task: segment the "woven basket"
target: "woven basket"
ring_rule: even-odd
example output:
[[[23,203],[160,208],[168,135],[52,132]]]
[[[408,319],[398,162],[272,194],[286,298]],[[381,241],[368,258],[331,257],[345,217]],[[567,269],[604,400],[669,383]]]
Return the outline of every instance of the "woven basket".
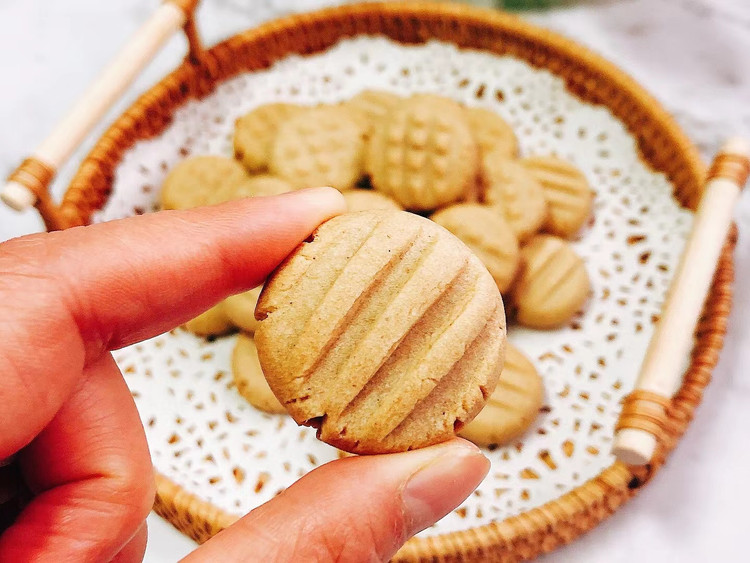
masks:
[[[160,134],[167,126],[175,110],[189,100],[207,95],[219,83],[240,73],[266,68],[287,55],[320,52],[345,38],[363,34],[380,34],[405,44],[421,43],[433,38],[459,46],[512,56],[562,77],[570,91],[584,101],[607,106],[636,139],[642,159],[656,170],[665,173],[675,187],[675,196],[682,205],[694,210],[706,172],[696,150],[661,106],[629,77],[608,62],[568,40],[502,13],[443,3],[387,3],[351,5],[278,20],[233,37],[205,51],[201,45],[191,18],[196,1],[176,2],[188,15],[186,28],[191,50],[184,63],[145,94],[110,127],[81,165],[59,207],[52,203],[46,190],[53,173],[30,159],[12,177],[35,191],[38,207],[50,229],[87,224],[93,213],[105,204],[113,183],[114,173],[125,152],[137,141]],[[689,424],[718,359],[731,306],[734,268],[732,254],[737,232],[733,229],[726,243],[696,336],[691,361],[683,382],[662,419],[659,450],[651,465],[635,469],[616,462],[595,478],[554,501],[515,517],[463,532],[410,540],[396,556],[396,561],[514,561],[530,559],[563,545],[597,525],[639,491],[663,463]],[[201,543],[233,522],[235,517],[202,500],[162,476],[157,476],[158,492],[154,509],[186,534]]]

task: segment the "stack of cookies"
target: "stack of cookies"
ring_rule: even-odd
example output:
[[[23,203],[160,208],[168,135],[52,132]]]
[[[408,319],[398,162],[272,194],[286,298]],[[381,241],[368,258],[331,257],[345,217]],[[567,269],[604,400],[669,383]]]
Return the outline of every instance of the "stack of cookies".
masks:
[[[272,195],[306,187],[328,185],[342,191],[351,212],[406,210],[429,218],[461,240],[484,265],[505,301],[511,318],[523,326],[548,330],[567,324],[582,307],[591,289],[583,261],[568,242],[589,221],[594,195],[584,175],[571,164],[554,156],[520,157],[519,144],[512,127],[497,114],[484,108],[467,108],[447,98],[421,93],[404,99],[389,92],[366,91],[341,104],[304,107],[280,103],[261,106],[237,120],[234,138],[235,159],[212,156],[193,157],[177,165],[166,178],[161,195],[163,208],[179,209],[250,197]],[[461,434],[481,445],[504,443],[519,436],[535,418],[543,399],[542,382],[531,361],[509,343],[506,349],[506,367],[483,412],[472,422],[461,426]],[[224,301],[185,326],[198,335],[215,336],[241,329],[233,364],[238,389],[252,404],[268,412],[286,412],[265,382],[252,335],[258,325],[254,312],[260,289]]]

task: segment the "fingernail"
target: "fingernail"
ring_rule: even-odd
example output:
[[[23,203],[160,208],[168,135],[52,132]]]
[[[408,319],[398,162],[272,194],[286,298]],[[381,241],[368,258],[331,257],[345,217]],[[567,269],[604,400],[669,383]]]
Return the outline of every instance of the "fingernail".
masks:
[[[457,440],[436,449],[435,455],[425,461],[407,480],[402,490],[402,498],[406,521],[412,535],[430,526],[461,504],[477,487],[489,471],[490,462],[475,445]]]
[[[334,214],[346,211],[346,204],[341,192],[334,188],[330,187],[317,187],[313,188],[307,188],[290,192],[283,194],[278,197],[284,197],[293,198],[296,200],[305,200],[305,206],[310,207],[319,208]]]

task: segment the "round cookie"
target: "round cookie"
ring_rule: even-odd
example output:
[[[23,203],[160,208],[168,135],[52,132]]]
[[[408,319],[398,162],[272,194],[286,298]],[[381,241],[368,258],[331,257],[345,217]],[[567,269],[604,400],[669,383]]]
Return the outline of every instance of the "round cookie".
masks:
[[[193,319],[184,324],[184,328],[190,332],[199,336],[218,336],[226,334],[234,330],[234,326],[229,320],[225,312],[223,301]]]
[[[545,198],[548,204],[549,211],[544,230],[564,238],[570,238],[583,226],[591,213],[593,202],[593,193],[586,178],[581,171],[571,164],[556,157],[549,156],[545,157],[533,157],[522,159],[521,162],[537,180],[542,187]]]
[[[349,212],[383,209],[401,210],[399,204],[389,197],[373,190],[359,189],[353,189],[341,192],[344,197]]]
[[[547,203],[541,186],[525,167],[518,162],[494,153],[486,153],[482,159],[482,171],[483,199],[486,204],[499,207],[516,235],[519,241],[523,242],[540,230],[544,224],[547,217]]]
[[[163,209],[186,209],[211,204],[226,191],[231,191],[244,182],[248,177],[244,168],[235,160],[219,156],[193,156],[177,164],[169,173],[163,183],[160,196]]]
[[[258,172],[268,168],[271,150],[274,141],[280,124],[302,109],[298,106],[282,103],[274,103],[261,106],[236,120],[233,141],[235,156],[250,172]]]
[[[444,208],[432,215],[431,219],[451,232],[464,242],[479,258],[486,267],[495,281],[500,292],[504,294],[509,288],[515,276],[519,262],[519,247],[514,233],[501,214],[496,209],[480,204],[466,203],[457,204]]]
[[[351,453],[379,453],[405,451],[447,440],[476,415],[495,386],[502,366],[505,326],[503,302],[491,275],[469,249],[448,231],[425,218],[407,212],[378,210],[344,214],[327,221],[314,232],[311,240],[300,245],[267,281],[255,312],[261,323],[255,334],[259,358],[270,387],[298,423],[318,428],[319,439]]]
[[[224,300],[224,311],[227,317],[232,324],[242,330],[249,333],[254,333],[258,326],[258,322],[255,318],[255,308],[263,286],[252,289],[252,290],[229,297]]]
[[[258,359],[257,349],[252,337],[241,332],[238,336],[232,356],[232,373],[238,392],[252,405],[258,409],[271,414],[285,414],[286,410],[273,393],[267,383]]]
[[[519,323],[532,328],[547,329],[554,328],[563,324],[579,311],[587,299],[590,292],[590,281],[583,260],[565,240],[549,235],[538,235],[521,248],[521,265],[513,290],[513,301],[516,308],[516,318]]]
[[[346,106],[359,113],[365,121],[366,127],[365,132],[367,139],[371,136],[375,128],[384,118],[391,109],[397,105],[402,98],[395,94],[386,91],[378,90],[366,90],[361,92],[345,103]]]
[[[482,154],[494,153],[511,158],[517,158],[519,151],[517,137],[509,124],[495,112],[482,108],[465,108],[465,113],[470,127]]]
[[[543,402],[544,389],[542,381],[532,362],[516,347],[507,341],[505,353],[505,363],[495,391],[491,394],[485,407],[473,420],[460,431],[459,435],[480,446],[487,446],[504,444],[518,437],[525,432],[535,419]]]
[[[376,189],[390,196],[408,210],[430,210],[458,201],[475,188],[478,163],[478,149],[467,122],[463,108],[453,101],[438,96],[422,94],[399,102],[384,118],[375,129],[369,144],[366,162],[366,168]]]
[[[234,186],[230,189],[223,190],[217,193],[213,203],[217,203],[236,200],[251,197],[261,197],[278,195],[295,190],[293,186],[280,178],[266,174],[260,174],[248,178],[241,183]]]
[[[353,187],[362,174],[362,157],[364,150],[363,127],[346,108],[329,106],[319,106],[298,112],[280,126],[271,151],[270,168],[274,174],[287,181],[297,188],[328,186],[343,190]]]

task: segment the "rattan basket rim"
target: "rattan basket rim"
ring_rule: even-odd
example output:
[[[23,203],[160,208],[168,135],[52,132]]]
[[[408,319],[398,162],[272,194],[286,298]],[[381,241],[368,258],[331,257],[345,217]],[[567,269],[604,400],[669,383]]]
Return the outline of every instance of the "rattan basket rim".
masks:
[[[142,96],[107,131],[81,165],[64,198],[60,211],[67,226],[89,223],[92,213],[106,203],[114,178],[114,170],[127,149],[137,140],[156,135],[165,129],[174,110],[189,99],[205,97],[218,82],[240,73],[264,68],[286,55],[318,52],[346,37],[362,34],[384,34],[397,41],[411,44],[433,38],[456,43],[459,47],[481,49],[514,56],[538,67],[543,67],[564,78],[571,92],[587,102],[606,105],[622,120],[635,137],[643,160],[655,169],[666,173],[675,187],[675,197],[686,206],[694,209],[706,170],[696,150],[665,110],[629,76],[607,61],[562,36],[534,26],[508,14],[461,5],[428,2],[410,3],[393,2],[348,5],[279,19],[234,36],[190,58]],[[691,364],[668,412],[660,449],[651,466],[638,469],[615,463],[593,479],[556,500],[518,516],[462,532],[410,540],[395,558],[400,561],[489,560],[515,561],[529,559],[567,543],[598,524],[631,497],[658,470],[687,427],[719,356],[731,306],[734,267],[732,253],[737,234],[734,229],[725,246],[697,333]],[[157,475],[156,511],[193,539],[203,542],[236,519],[161,475]]]

